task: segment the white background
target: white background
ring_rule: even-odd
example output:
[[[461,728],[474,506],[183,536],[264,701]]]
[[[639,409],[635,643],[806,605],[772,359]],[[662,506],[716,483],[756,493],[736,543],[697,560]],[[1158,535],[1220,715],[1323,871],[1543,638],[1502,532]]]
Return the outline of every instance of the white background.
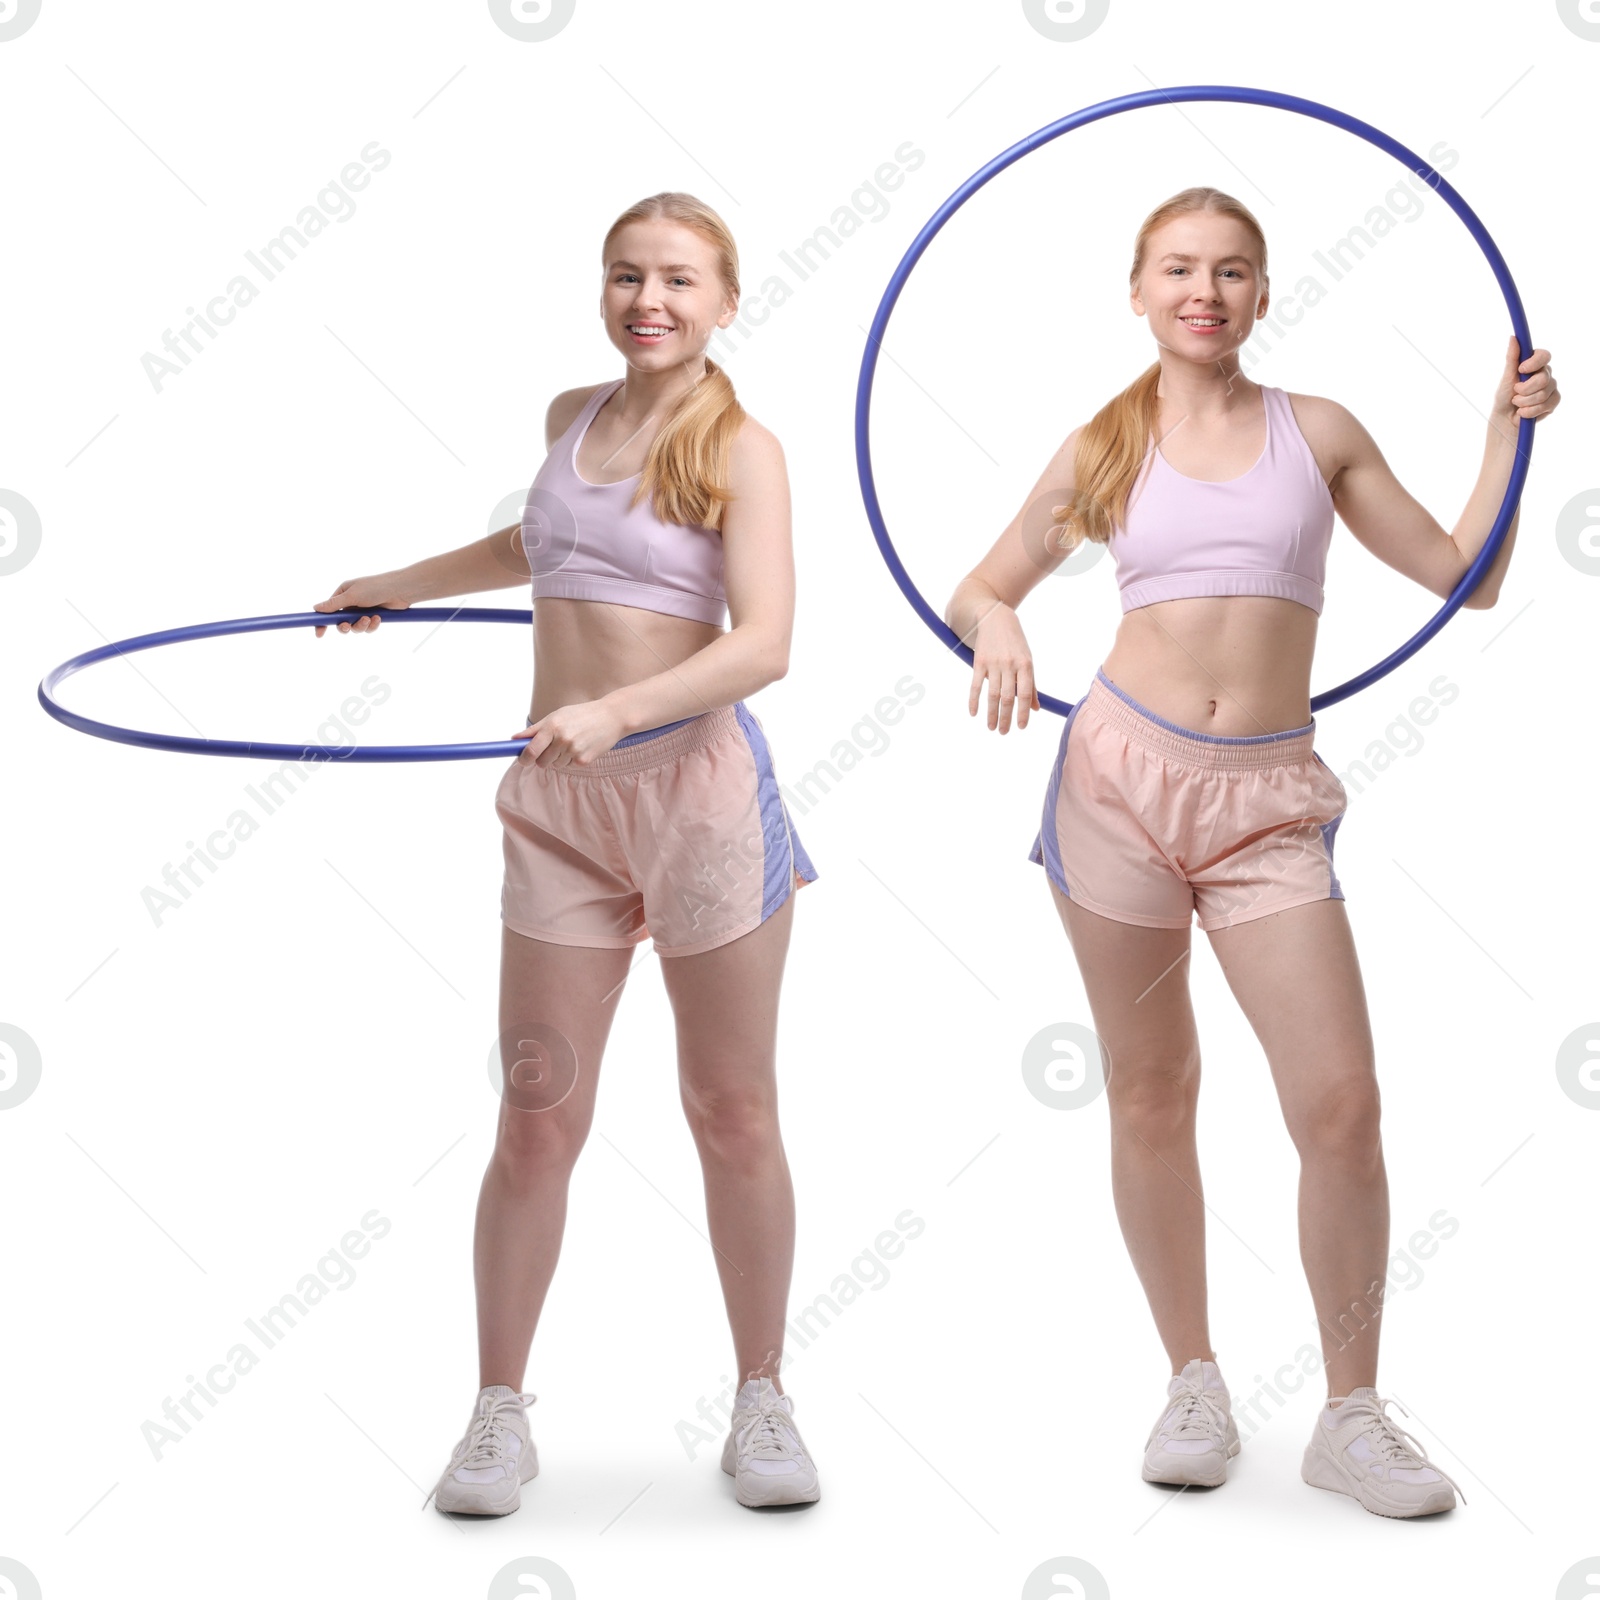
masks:
[[[38,1048],[39,1085],[0,1116],[4,1326],[0,1549],[44,1594],[560,1594],[502,1569],[526,1556],[557,1564],[579,1594],[1095,1594],[1035,1570],[1061,1556],[1092,1565],[1110,1595],[1549,1594],[1600,1547],[1588,1388],[1596,1099],[1562,1091],[1556,1052],[1595,1017],[1592,637],[1600,561],[1562,556],[1557,518],[1595,485],[1593,107],[1600,56],[1592,7],[1362,4],[1301,15],[1122,1],[1082,40],[1049,39],[1019,3],[823,10],[585,0],[553,38],[520,43],[486,6],[45,6],[0,52],[7,281],[0,487],[38,512],[39,553],[2,579],[7,813],[1,1062]],[[1567,398],[1538,434],[1515,559],[1497,609],[1462,613],[1412,663],[1319,717],[1318,749],[1337,771],[1382,741],[1395,758],[1352,796],[1337,848],[1379,1045],[1396,1257],[1379,1386],[1471,1499],[1447,1517],[1390,1523],[1298,1479],[1320,1381],[1265,1409],[1222,1491],[1173,1495],[1137,1471],[1168,1371],[1111,1210],[1104,1097],[1061,1111],[1029,1091],[1024,1047],[1089,1010],[1031,846],[1060,719],[999,738],[965,713],[968,673],[912,614],[876,552],[857,492],[851,416],[864,327],[917,228],[967,175],[1039,125],[1111,95],[1208,81],[1268,87],[1341,107],[1424,154],[1446,141],[1452,181],[1502,245]],[[849,1277],[866,1286],[785,1370],[825,1497],[802,1514],[745,1512],[709,1443],[691,1459],[676,1431],[732,1369],[656,958],[629,980],[527,1385],[543,1470],[516,1516],[480,1523],[420,1513],[477,1390],[470,1250],[475,1196],[493,1136],[500,839],[492,801],[502,762],[324,766],[159,925],[141,893],[241,806],[265,762],[164,754],[78,735],[42,714],[34,688],[51,665],[106,641],[193,622],[307,609],[343,579],[406,564],[508,523],[539,463],[549,397],[622,372],[596,314],[602,232],[631,200],[670,187],[698,192],[735,231],[748,294],[782,271],[795,290],[728,358],[742,402],[783,440],[793,481],[799,593],[791,672],[754,700],[788,787],[846,743],[863,757],[791,816],[821,875],[799,899],[780,1022],[781,1109],[800,1210],[794,1312]],[[1469,494],[1510,323],[1483,257],[1437,195],[1336,284],[1313,258],[1405,185],[1398,162],[1336,128],[1276,110],[1191,104],[1110,118],[1004,173],[944,229],[900,303],[875,396],[876,470],[896,543],[936,610],[1011,514],[1052,449],[1155,354],[1125,295],[1137,222],[1175,188],[1215,182],[1257,212],[1279,297],[1314,270],[1331,292],[1249,370],[1258,381],[1339,398],[1365,422],[1408,487],[1449,527]],[[357,639],[289,631],[162,650],[73,679],[62,698],[85,713],[166,731],[304,741],[374,672],[393,690],[357,734],[383,744],[507,738],[529,703],[525,631],[464,625]],[[1295,1163],[1258,1047],[1198,932],[1191,976],[1207,1071],[1201,1109],[1215,1347],[1241,1397],[1317,1343],[1295,1238]],[[1337,528],[1315,687],[1328,688],[1394,649],[1437,607]],[[1107,651],[1119,613],[1109,564],[1041,585],[1022,612],[1047,691],[1074,701]],[[267,1352],[245,1330],[374,1211],[390,1225],[338,1288]],[[246,263],[375,140],[392,159],[271,283]],[[243,270],[260,295],[158,391],[140,360]],[[260,1363],[157,1460],[140,1429],[240,1341]],[[780,258],[850,205],[867,220],[803,283]],[[861,188],[907,141],[924,158],[892,194]],[[892,727],[866,720],[906,676],[926,690]],[[1441,674],[1458,690],[1428,727],[1401,720]],[[891,1262],[866,1255],[907,1210],[924,1225]],[[1441,1212],[1456,1225],[1424,1261],[1407,1244]]]

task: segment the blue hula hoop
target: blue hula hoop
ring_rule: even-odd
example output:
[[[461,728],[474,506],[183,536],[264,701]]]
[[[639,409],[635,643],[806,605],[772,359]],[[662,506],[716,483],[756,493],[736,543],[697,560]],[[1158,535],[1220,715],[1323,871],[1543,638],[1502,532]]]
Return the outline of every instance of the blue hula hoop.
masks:
[[[301,762],[332,761],[384,762],[453,760],[515,755],[528,749],[526,740],[411,746],[338,747],[214,739],[133,730],[87,718],[58,704],[53,692],[67,677],[97,662],[164,645],[197,639],[297,627],[332,626],[368,615],[399,622],[450,621],[532,624],[532,610],[489,608],[356,608],[329,612],[310,612],[235,619],[163,630],[100,646],[67,660],[49,672],[39,685],[38,697],[45,711],[70,728],[109,740],[151,748],[192,754],[253,757]]]
[[[1148,106],[1193,101],[1233,101],[1289,111],[1323,121],[1367,140],[1401,161],[1446,200],[1466,226],[1487,259],[1504,296],[1520,350],[1519,363],[1533,350],[1521,299],[1503,256],[1477,216],[1451,185],[1424,159],[1373,126],[1328,106],[1302,98],[1248,87],[1198,85],[1138,92],[1091,105],[1044,126],[1000,154],[966,180],[933,214],[895,269],[876,312],[863,355],[857,387],[855,437],[858,473],[865,509],[884,560],[915,611],[942,642],[970,666],[974,654],[930,606],[913,583],[891,541],[880,506],[871,462],[870,421],[872,390],[879,350],[893,309],[915,265],[944,224],[974,193],[1023,156],[1072,130],[1108,116]],[[1468,599],[1499,552],[1520,498],[1530,462],[1535,419],[1521,418],[1512,473],[1490,536],[1440,610],[1408,641],[1376,665],[1310,701],[1313,712],[1347,698],[1397,668],[1425,645]],[[1065,717],[1073,703],[1039,692],[1040,705]]]

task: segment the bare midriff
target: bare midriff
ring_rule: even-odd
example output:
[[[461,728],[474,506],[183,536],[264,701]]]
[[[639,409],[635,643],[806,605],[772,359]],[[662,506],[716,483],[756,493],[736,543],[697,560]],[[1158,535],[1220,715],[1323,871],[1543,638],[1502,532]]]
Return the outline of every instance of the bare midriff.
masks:
[[[616,690],[681,665],[725,631],[720,625],[616,603],[543,596],[533,600],[534,678],[530,724],[564,705],[596,700]]]
[[[1182,597],[1125,612],[1102,670],[1116,685],[1151,712],[1185,729],[1222,737],[1260,735],[1305,727],[1310,721],[1310,674],[1319,615],[1297,602],[1269,596]]]

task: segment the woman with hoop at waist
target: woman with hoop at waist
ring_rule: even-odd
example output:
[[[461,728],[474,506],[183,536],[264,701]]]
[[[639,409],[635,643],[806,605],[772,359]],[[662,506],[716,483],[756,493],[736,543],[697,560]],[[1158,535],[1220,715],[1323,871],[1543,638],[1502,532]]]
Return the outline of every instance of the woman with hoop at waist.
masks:
[[[1454,531],[1448,533],[1397,481],[1369,434],[1339,403],[1256,384],[1241,374],[1238,353],[1269,304],[1266,239],[1249,209],[1216,188],[1192,187],[1161,203],[1139,228],[1130,278],[1132,310],[1150,321],[1159,359],[1063,442],[1018,515],[951,597],[944,620],[974,651],[969,714],[989,682],[988,727],[1004,733],[1040,707],[1017,605],[1083,540],[1110,544],[1125,614],[1110,654],[1064,725],[1031,858],[1042,866],[1079,966],[1106,1063],[1116,1215],[1173,1369],[1165,1404],[1146,1442],[1142,1477],[1162,1484],[1221,1484],[1240,1441],[1208,1331],[1204,1213],[1195,1137],[1200,1056],[1185,967],[1194,912],[1267,1057],[1300,1165],[1301,1252],[1321,1330],[1329,1393],[1302,1461],[1305,1482],[1351,1495],[1374,1513],[1404,1518],[1453,1508],[1453,1483],[1391,1419],[1376,1388],[1380,1291],[1387,1275],[1389,1215],[1373,1045],[1362,981],[1332,855],[1345,789],[1314,751],[1309,679],[1334,512],[1373,555],[1445,598],[1486,542],[1511,475],[1519,417],[1546,417],[1560,401],[1545,349],[1518,363],[1515,338],[1495,392],[1480,476]],[[1516,520],[1467,606],[1494,605],[1515,543]]]
[[[599,1066],[635,945],[651,936],[676,1021],[681,1097],[703,1165],[709,1227],[741,1376],[721,1461],[745,1506],[816,1501],[817,1475],[778,1379],[795,1238],[793,1191],[778,1124],[775,1070],[776,1017],[796,891],[818,876],[790,823],[761,724],[742,700],[786,673],[795,595],[788,484],[779,441],[741,409],[727,375],[704,354],[714,332],[734,321],[740,293],[736,247],[720,217],[691,195],[663,192],[627,208],[604,237],[601,318],[625,365],[624,378],[556,395],[546,417],[547,456],[518,526],[398,571],[343,583],[317,610],[399,606],[531,581],[535,670],[527,749],[504,771],[495,800],[504,831],[500,1037],[506,1080],[495,1147],[480,1191],[474,1252],[481,1385],[467,1429],[431,1496],[442,1511],[496,1515],[515,1510],[538,1466],[521,1387],[531,1342],[560,1251],[570,1175],[592,1121]],[[376,629],[374,616],[337,624],[341,632]]]

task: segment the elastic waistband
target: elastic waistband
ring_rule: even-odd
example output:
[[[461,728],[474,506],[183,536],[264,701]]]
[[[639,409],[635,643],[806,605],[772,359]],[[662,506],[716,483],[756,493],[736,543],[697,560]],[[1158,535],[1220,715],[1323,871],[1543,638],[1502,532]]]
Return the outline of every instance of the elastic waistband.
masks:
[[[1215,736],[1188,729],[1165,720],[1141,705],[1099,670],[1083,700],[1099,715],[1145,747],[1195,766],[1211,768],[1265,768],[1313,758],[1316,718],[1302,728],[1258,735]]]
[[[723,706],[706,713],[629,735],[585,767],[569,766],[557,770],[577,777],[606,776],[634,772],[670,763],[689,751],[699,748],[738,728],[736,706]]]

